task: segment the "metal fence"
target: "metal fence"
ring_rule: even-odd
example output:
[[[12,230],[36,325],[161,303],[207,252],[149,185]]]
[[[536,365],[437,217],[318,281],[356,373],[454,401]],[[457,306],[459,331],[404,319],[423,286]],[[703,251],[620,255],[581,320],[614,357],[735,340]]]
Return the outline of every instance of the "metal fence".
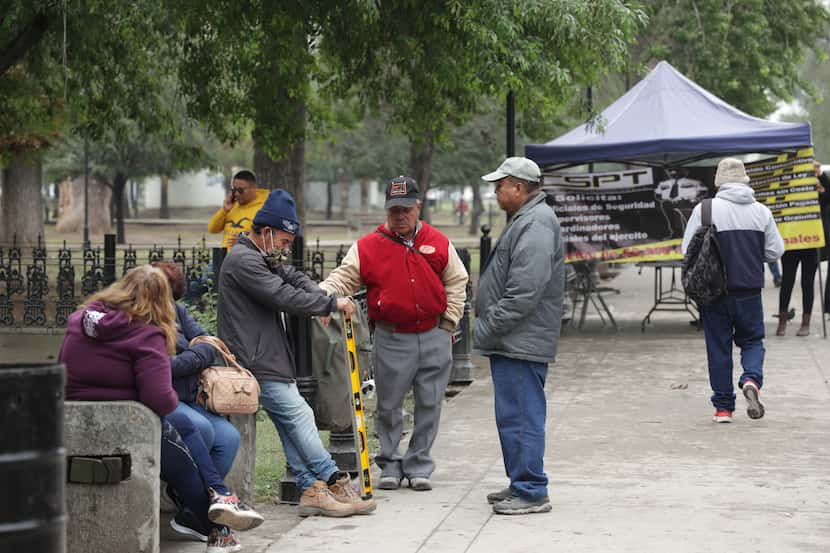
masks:
[[[37,245],[25,247],[18,244],[16,239],[10,244],[0,244],[0,331],[12,329],[55,329],[64,327],[68,317],[85,298],[108,285],[137,265],[165,260],[179,264],[186,278],[186,300],[193,305],[200,305],[202,297],[210,288],[215,270],[219,268],[225,253],[225,249],[208,247],[204,238],[198,244],[185,246],[179,236],[175,244],[116,247],[114,235],[105,235],[103,244],[63,245],[48,247],[39,236]],[[303,270],[316,281],[322,280],[342,261],[351,243],[322,246],[318,240],[305,245],[298,236],[292,263]]]

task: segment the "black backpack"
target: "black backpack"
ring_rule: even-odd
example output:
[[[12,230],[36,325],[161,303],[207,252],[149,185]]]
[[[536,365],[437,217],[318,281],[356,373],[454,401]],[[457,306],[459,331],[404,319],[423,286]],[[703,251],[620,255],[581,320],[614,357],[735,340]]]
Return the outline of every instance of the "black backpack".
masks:
[[[712,199],[706,199],[702,201],[701,212],[701,226],[696,231],[690,242],[683,260],[681,270],[681,280],[686,293],[698,306],[707,305],[727,293],[727,275],[717,238],[717,228],[712,222]]]

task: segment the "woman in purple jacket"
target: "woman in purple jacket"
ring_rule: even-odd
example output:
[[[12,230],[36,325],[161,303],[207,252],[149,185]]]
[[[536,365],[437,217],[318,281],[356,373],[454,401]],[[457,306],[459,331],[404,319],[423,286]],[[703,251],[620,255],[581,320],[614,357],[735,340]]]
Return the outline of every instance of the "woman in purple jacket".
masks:
[[[223,553],[242,549],[231,529],[244,530],[258,526],[263,520],[260,515],[240,502],[225,486],[210,457],[199,432],[187,417],[174,412],[179,401],[172,386],[169,355],[175,351],[176,331],[171,292],[166,276],[158,269],[147,265],[133,268],[120,280],[90,297],[82,307],[70,316],[59,357],[67,369],[66,399],[71,400],[94,401],[129,400],[141,402],[162,418],[161,477],[172,486],[177,495],[209,532],[207,539],[207,553]]]

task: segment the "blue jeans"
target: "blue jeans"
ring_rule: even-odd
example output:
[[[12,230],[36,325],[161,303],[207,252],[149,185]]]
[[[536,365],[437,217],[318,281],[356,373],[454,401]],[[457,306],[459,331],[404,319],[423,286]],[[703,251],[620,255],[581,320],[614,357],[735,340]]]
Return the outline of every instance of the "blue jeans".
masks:
[[[709,305],[702,307],[701,311],[706,345],[710,383],[713,393],[711,400],[715,408],[733,411],[735,407],[735,397],[733,380],[732,341],[740,348],[743,372],[739,380],[740,388],[748,378],[756,382],[759,388],[763,385],[763,365],[765,350],[763,343],[765,333],[761,293],[749,295],[725,295]]]
[[[240,444],[240,436],[238,431],[225,417],[209,412],[200,405],[195,403],[191,404],[180,402],[175,411],[187,417],[199,431],[216,469],[222,479],[226,477],[232,466]]]
[[[207,516],[209,506],[208,487],[211,487],[219,493],[229,493],[215,469],[199,432],[187,417],[175,412],[162,418],[162,430],[160,475],[176,492],[184,507],[190,509],[206,528],[221,527],[211,523]]]
[[[545,439],[546,401],[544,388],[548,364],[514,359],[492,354],[490,361],[495,400],[495,415],[505,468],[510,481],[510,488],[515,495],[533,501],[547,497],[548,480],[543,467]]]
[[[333,474],[339,470],[328,451],[323,447],[315,422],[313,411],[300,394],[295,383],[289,383],[273,381],[261,381],[260,401],[278,431],[287,462],[293,473],[298,487],[302,490],[309,489],[317,479],[326,482]]]

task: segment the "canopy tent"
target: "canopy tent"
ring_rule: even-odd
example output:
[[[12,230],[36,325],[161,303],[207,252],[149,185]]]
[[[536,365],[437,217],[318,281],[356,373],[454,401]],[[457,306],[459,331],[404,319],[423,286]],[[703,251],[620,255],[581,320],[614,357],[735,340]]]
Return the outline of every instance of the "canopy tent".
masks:
[[[775,152],[812,145],[810,124],[773,122],[751,116],[724,102],[683,75],[665,61],[661,61],[647,76],[602,112],[599,122],[603,129],[588,124],[582,125],[545,144],[528,144],[525,149],[526,156],[541,166],[562,166],[593,162],[618,162],[664,166],[676,166],[702,159],[733,154]]]

